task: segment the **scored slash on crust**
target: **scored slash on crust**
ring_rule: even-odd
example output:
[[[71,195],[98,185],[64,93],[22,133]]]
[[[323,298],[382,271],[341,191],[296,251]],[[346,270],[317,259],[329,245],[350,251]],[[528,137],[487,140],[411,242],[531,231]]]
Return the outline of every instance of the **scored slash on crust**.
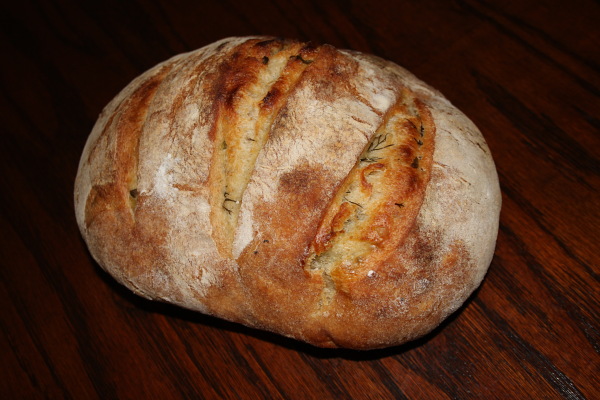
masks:
[[[210,171],[211,213],[211,225],[218,228],[213,230],[213,237],[221,254],[226,257],[232,257],[232,246],[243,194],[251,177],[257,157],[269,137],[271,126],[293,89],[300,79],[305,69],[317,58],[320,48],[299,42],[274,39],[265,41],[250,40],[239,47],[228,62],[224,63],[221,67],[216,93],[219,93],[214,112],[216,116],[213,127],[214,142],[221,144],[215,147]]]
[[[353,168],[342,183],[330,204],[312,243],[305,267],[309,272],[322,274],[325,285],[321,300],[322,307],[331,303],[335,292],[350,293],[349,287],[353,282],[366,276],[370,278],[376,276],[376,271],[370,270],[368,266],[377,265],[398,247],[413,226],[424,197],[425,189],[429,181],[433,152],[435,129],[429,110],[408,91],[404,91],[397,101],[385,114],[382,121]]]

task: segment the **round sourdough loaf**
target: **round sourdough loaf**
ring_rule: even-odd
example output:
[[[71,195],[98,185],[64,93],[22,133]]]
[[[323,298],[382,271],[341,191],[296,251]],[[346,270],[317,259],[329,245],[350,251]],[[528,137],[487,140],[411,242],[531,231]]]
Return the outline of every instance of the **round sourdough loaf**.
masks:
[[[325,347],[368,349],[397,345],[428,333],[465,301],[483,279],[494,253],[501,199],[496,171],[488,148],[478,128],[439,93],[396,64],[373,56],[309,43],[265,37],[228,38],[192,52],[173,57],[136,78],[103,110],[84,148],[75,185],[76,220],[93,256],[115,279],[138,294]]]

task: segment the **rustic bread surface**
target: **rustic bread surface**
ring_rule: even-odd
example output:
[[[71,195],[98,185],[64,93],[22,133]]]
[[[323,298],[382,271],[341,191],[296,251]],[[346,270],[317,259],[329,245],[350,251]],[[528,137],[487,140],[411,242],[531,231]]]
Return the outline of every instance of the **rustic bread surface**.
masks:
[[[93,256],[104,269],[136,293],[321,346],[367,349],[400,344],[429,332],[466,300],[484,277],[494,252],[501,198],[495,167],[484,139],[472,122],[437,92],[397,65],[366,54],[293,41],[263,37],[229,38],[163,62],[134,80],[102,111],[84,149],[74,187],[77,222]]]

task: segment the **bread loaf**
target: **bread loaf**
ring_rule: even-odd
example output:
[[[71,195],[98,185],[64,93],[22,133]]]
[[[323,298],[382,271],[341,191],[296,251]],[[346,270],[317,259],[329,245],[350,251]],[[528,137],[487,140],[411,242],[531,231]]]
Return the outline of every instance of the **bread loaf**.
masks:
[[[78,225],[94,259],[118,281],[141,296],[174,304],[256,328],[267,330],[319,346],[369,349],[397,345],[428,333],[464,302],[484,278],[494,251],[501,199],[496,171],[488,148],[478,128],[439,93],[396,64],[373,56],[323,45],[265,37],[228,38],[192,52],[176,56],[143,73],[114,98],[101,113],[83,151],[75,184],[75,206]]]

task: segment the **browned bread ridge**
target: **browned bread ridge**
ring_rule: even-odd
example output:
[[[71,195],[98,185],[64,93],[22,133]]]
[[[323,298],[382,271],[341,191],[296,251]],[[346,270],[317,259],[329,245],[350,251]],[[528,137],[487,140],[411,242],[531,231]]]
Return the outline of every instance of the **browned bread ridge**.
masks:
[[[134,80],[102,111],[83,151],[75,186],[75,203],[78,225],[94,259],[118,281],[144,297],[164,301],[324,347],[377,348],[400,344],[428,333],[465,301],[485,276],[494,251],[501,200],[496,172],[489,150],[479,130],[443,96],[395,64],[373,56],[322,45],[265,37],[228,38],[163,62]]]

